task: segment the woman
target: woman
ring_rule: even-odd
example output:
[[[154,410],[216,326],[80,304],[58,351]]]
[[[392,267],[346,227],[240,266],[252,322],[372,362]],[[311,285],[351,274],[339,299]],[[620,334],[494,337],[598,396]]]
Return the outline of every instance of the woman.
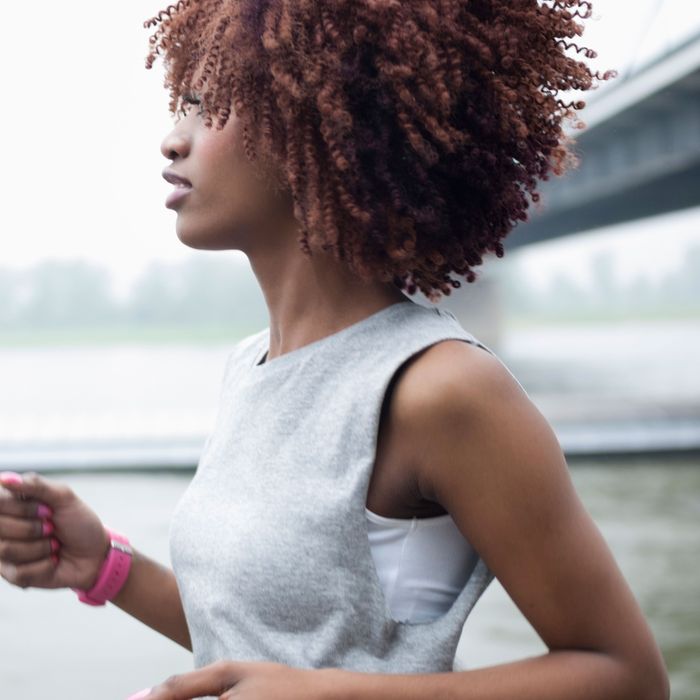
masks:
[[[580,33],[591,3],[569,0],[543,5],[532,0],[342,1],[181,1],[145,24],[158,24],[146,67],[164,50],[172,112],[182,114],[160,150],[173,164],[162,175],[177,187],[165,203],[177,212],[177,236],[194,249],[237,249],[247,254],[268,304],[270,327],[236,343],[227,360],[216,427],[207,442],[194,477],[174,512],[170,535],[172,571],[131,548],[65,485],[33,473],[0,478],[0,556],[3,578],[19,587],[72,587],[88,604],[109,601],[193,652],[196,670],[174,676],[131,697],[182,700],[203,696],[252,700],[334,698],[622,699],[661,700],[669,696],[667,673],[657,645],[603,538],[578,499],[554,432],[505,365],[447,312],[415,304],[410,298],[418,288],[433,302],[460,285],[451,272],[472,282],[486,252],[503,257],[502,239],[525,214],[538,181],[574,162],[560,124],[584,103],[566,104],[556,97],[558,89],[591,89],[594,76],[585,64],[565,55],[566,48],[596,55],[565,40]],[[463,621],[495,575],[549,648],[544,656],[479,670],[450,671]]]

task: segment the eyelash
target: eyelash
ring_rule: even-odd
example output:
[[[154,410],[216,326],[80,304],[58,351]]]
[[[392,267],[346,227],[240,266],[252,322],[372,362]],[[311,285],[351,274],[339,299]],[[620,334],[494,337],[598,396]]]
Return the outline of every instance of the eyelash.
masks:
[[[182,96],[182,102],[188,104],[201,105],[201,100],[197,96],[190,94],[186,94]],[[180,113],[182,116],[186,116],[187,112],[184,107],[180,107]],[[197,115],[197,116],[201,116],[205,112],[201,108]]]

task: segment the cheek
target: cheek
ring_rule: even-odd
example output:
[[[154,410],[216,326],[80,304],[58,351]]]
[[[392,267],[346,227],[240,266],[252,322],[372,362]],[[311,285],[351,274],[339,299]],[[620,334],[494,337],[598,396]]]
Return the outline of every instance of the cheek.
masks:
[[[239,129],[231,127],[229,122],[223,131],[208,130],[201,138],[197,144],[198,158],[198,167],[201,171],[204,179],[213,189],[224,190],[231,189],[231,185],[238,186],[244,181],[250,167],[241,148],[236,145],[242,142],[242,135],[238,134]]]
[[[251,230],[256,229],[264,213],[265,202],[261,201],[257,186],[246,165],[231,160],[236,156],[212,149],[209,153],[200,152],[199,186],[193,194],[193,198],[182,206],[177,221],[176,231],[180,241],[194,248],[209,249],[219,249],[238,248],[246,242]]]
[[[194,196],[181,210],[176,229],[181,242],[195,248],[222,249],[232,247],[245,246],[250,239],[261,235],[280,214],[279,194],[275,195],[270,189],[267,180],[258,178],[254,166],[250,164],[238,144],[242,143],[242,137],[235,127],[229,130],[228,126],[221,132],[211,131],[200,133],[196,145],[196,167],[194,171],[197,177]]]
[[[199,151],[198,166],[200,177],[202,203],[221,211],[230,208],[237,209],[246,198],[247,167],[245,163],[240,161],[238,154],[219,140],[213,138],[202,144]]]
[[[260,179],[254,168],[243,155],[231,148],[218,148],[208,145],[206,153],[207,169],[205,198],[208,205],[217,210],[222,217],[228,219],[233,223],[240,221],[249,225],[256,221],[267,219],[274,209],[271,192],[265,179]]]

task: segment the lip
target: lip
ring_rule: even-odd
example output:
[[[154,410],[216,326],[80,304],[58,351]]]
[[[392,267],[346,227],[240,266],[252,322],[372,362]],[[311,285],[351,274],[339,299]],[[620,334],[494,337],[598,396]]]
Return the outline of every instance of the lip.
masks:
[[[162,173],[163,178],[168,182],[175,185],[175,189],[169,194],[164,205],[168,208],[172,208],[178,203],[191,191],[192,187],[190,181],[168,169],[165,169]]]
[[[168,182],[175,185],[182,185],[192,188],[192,183],[187,179],[182,176],[177,174],[173,171],[166,168],[166,169],[162,171],[162,177]]]
[[[169,194],[164,205],[168,208],[173,208],[177,204],[185,197],[189,194],[192,188],[187,186],[181,185],[177,185],[173,191]]]

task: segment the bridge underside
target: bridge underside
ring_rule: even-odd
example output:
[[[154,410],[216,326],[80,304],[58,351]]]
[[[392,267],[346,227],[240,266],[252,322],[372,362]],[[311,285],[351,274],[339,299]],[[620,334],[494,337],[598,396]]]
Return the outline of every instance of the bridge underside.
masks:
[[[504,247],[508,250],[525,244],[534,243],[576,233],[694,207],[700,205],[700,162],[691,162],[651,180],[636,182],[622,178],[606,183],[604,190],[599,193],[578,201],[565,209],[556,209],[550,214],[544,214],[531,224],[525,223],[512,232],[504,242]]]
[[[580,116],[588,128],[575,134],[576,142],[573,149],[580,159],[580,165],[562,177],[553,177],[540,185],[541,202],[528,210],[530,220],[519,224],[503,243],[507,249],[700,205],[700,36],[631,78],[622,82],[589,104]]]

